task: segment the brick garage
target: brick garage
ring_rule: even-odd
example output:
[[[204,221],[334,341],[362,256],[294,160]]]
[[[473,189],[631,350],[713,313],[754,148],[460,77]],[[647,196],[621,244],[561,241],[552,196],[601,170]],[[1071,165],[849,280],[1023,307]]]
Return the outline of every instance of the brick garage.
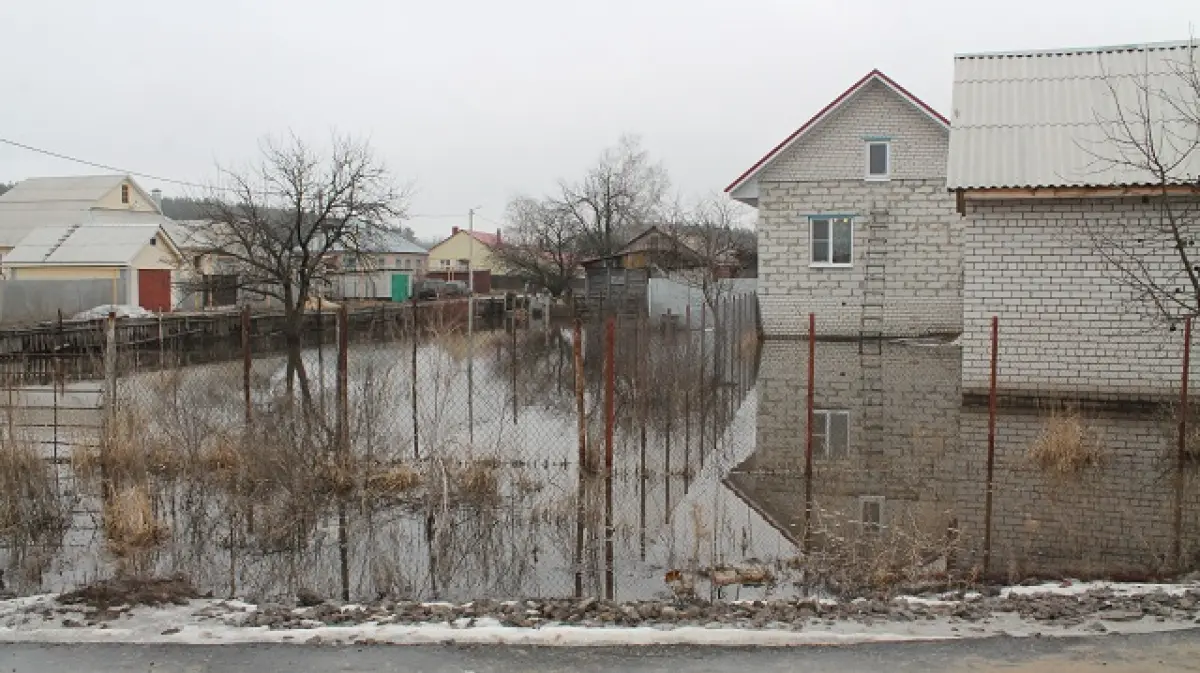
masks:
[[[866,319],[877,302],[882,335],[956,333],[961,330],[962,220],[954,211],[954,198],[944,189],[949,123],[879,72],[872,72],[726,189],[734,198],[758,207],[759,261],[759,299],[767,337],[800,337],[807,332],[807,313],[815,311],[821,335],[855,337],[873,329]],[[853,261],[838,267],[812,265],[810,218],[830,214],[851,216],[853,223]],[[866,179],[867,144],[872,139],[887,139],[890,164],[887,179]],[[867,262],[872,259],[882,266],[881,281],[871,288]]]

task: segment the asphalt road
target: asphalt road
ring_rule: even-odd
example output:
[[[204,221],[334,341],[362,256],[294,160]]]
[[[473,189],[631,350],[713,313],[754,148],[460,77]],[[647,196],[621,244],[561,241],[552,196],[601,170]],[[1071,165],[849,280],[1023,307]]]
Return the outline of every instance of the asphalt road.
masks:
[[[771,648],[763,649],[680,647],[580,648],[409,646],[207,645],[74,645],[0,644],[0,673],[56,673],[63,671],[186,673],[232,672],[293,673],[391,671],[410,673],[583,673],[615,671],[638,673],[685,671],[696,673],[798,673],[836,671],[840,673],[924,672],[953,671],[1023,673],[1128,673],[1147,671],[1200,671],[1200,629],[1180,632],[1134,636],[1101,636],[1077,639],[1022,639],[1000,638],[933,643],[873,644],[836,647]]]

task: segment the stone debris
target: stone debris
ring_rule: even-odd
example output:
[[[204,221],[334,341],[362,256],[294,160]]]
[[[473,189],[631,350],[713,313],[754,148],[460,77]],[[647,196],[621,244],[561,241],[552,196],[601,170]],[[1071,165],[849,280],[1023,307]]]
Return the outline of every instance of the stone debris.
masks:
[[[943,619],[951,623],[984,624],[1001,613],[1015,613],[1025,620],[1054,627],[1084,627],[1097,633],[1107,629],[1105,623],[1137,621],[1144,618],[1188,622],[1200,619],[1200,588],[1172,595],[1165,592],[1121,596],[1104,587],[1073,595],[1043,593],[1035,594],[928,596],[921,600],[875,598],[833,603],[810,599],[739,602],[675,601],[641,601],[617,602],[593,598],[510,601],[481,600],[460,604],[389,600],[343,607],[332,601],[309,607],[265,605],[254,611],[231,611],[221,618],[209,607],[195,615],[219,619],[230,625],[276,629],[290,629],[367,624],[410,624],[445,623],[457,628],[471,628],[484,618],[505,626],[533,628],[553,624],[596,627],[615,626],[694,626],[708,628],[781,628],[800,630],[807,624],[849,622],[864,624],[899,623]]]

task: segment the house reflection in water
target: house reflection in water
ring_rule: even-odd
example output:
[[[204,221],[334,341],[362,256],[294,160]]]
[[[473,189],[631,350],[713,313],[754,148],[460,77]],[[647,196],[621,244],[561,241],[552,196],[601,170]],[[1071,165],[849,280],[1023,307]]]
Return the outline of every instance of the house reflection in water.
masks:
[[[957,345],[910,342],[886,343],[861,349],[857,341],[816,343],[810,550],[820,551],[835,543],[904,539],[922,541],[924,548],[953,548],[948,560],[963,572],[982,567],[985,552],[988,413],[986,405],[964,404],[961,388],[961,353]],[[1185,566],[1194,565],[1200,516],[1200,496],[1190,474],[1184,473],[1182,499],[1177,498],[1175,420],[1162,410],[1057,412],[1047,408],[1001,408],[997,416],[989,572],[995,576],[1068,573],[1073,575],[1152,574],[1174,564],[1177,543]],[[805,547],[805,467],[808,342],[770,340],[764,343],[758,382],[757,450],[729,473],[725,484],[798,547]],[[1100,454],[1099,462],[1061,476],[1046,470],[1028,455],[1041,438],[1068,439],[1079,433]],[[1182,505],[1177,529],[1176,502]]]

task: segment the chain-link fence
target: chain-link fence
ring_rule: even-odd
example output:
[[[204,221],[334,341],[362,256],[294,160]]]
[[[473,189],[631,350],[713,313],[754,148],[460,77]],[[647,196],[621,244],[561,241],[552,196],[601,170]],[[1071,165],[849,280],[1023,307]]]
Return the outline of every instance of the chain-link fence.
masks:
[[[816,589],[847,593],[1037,577],[1153,578],[1195,568],[1200,508],[1195,483],[1196,425],[1184,374],[1192,368],[1186,325],[1132,369],[1107,360],[1065,357],[1066,344],[1033,344],[1022,326],[984,320],[955,338],[823,340],[813,317],[813,339],[758,342],[754,297],[737,295],[682,315],[652,321],[629,316],[550,319],[543,307],[482,309],[469,330],[465,303],[390,305],[310,312],[291,344],[280,315],[217,315],[81,325],[23,334],[7,358],[0,505],[0,560],[9,586],[28,592],[69,587],[113,573],[182,573],[212,592],[267,599],[309,589],[326,596],[470,599],[584,595],[642,598],[695,590],[744,599]]]
[[[62,442],[61,470],[75,498],[55,563],[36,574],[39,587],[69,586],[106,572],[185,573],[197,584],[222,593],[263,597],[288,595],[303,587],[328,596],[455,598],[590,595],[632,598],[663,593],[666,568],[705,569],[758,555],[782,558],[783,548],[751,550],[748,524],[730,517],[731,491],[721,483],[730,467],[753,451],[753,393],[758,346],[753,296],[731,296],[667,323],[628,316],[552,319],[542,307],[486,311],[468,328],[465,302],[389,305],[311,312],[292,342],[282,316],[214,315],[91,327],[88,356],[48,356],[72,373],[48,378],[85,381],[114,402],[92,410],[96,442]],[[26,387],[38,377],[34,367],[24,369]]]

